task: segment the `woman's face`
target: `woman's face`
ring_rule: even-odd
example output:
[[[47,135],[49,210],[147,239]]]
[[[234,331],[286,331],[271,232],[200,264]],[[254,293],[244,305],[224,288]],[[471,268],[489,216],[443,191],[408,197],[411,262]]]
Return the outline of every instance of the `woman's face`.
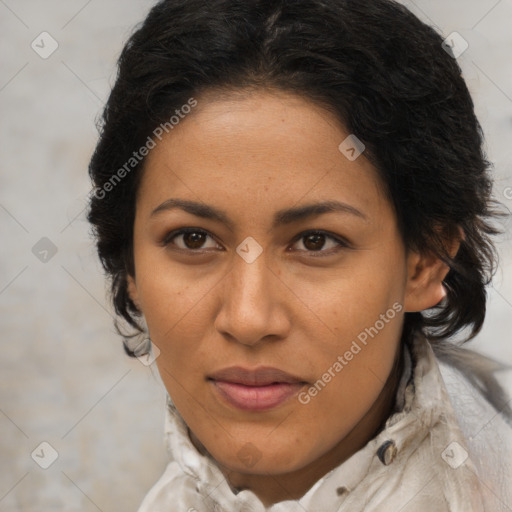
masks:
[[[137,199],[134,232],[135,279],[130,282],[130,293],[144,314],[152,341],[159,348],[158,368],[169,394],[197,440],[232,474],[277,475],[298,471],[330,457],[346,439],[353,438],[352,451],[371,437],[389,411],[377,406],[395,361],[405,311],[415,309],[409,296],[410,262],[403,245],[392,206],[386,198],[375,169],[354,146],[334,116],[306,100],[286,93],[255,92],[222,99],[202,96],[193,112],[179,123],[148,155]]]

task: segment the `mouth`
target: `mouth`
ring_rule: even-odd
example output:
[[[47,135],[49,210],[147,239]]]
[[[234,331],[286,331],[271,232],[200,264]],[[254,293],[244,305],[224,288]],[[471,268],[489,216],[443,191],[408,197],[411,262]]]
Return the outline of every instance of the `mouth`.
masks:
[[[222,400],[239,409],[247,411],[261,411],[274,408],[282,404],[298,393],[308,383],[297,377],[275,368],[263,367],[253,370],[249,370],[239,367],[230,367],[214,373],[207,378],[216,393]]]

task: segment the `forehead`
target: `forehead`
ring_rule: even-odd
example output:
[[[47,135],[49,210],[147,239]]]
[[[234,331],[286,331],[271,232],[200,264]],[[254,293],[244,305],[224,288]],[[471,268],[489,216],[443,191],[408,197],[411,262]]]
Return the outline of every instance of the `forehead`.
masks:
[[[346,202],[359,209],[381,210],[387,203],[381,180],[376,170],[362,154],[355,159],[347,157],[346,148],[352,141],[351,135],[332,113],[305,98],[282,92],[254,91],[250,93],[218,96],[206,95],[197,98],[197,106],[157,143],[146,158],[144,173],[139,192],[141,207],[178,196],[207,202],[229,203],[242,216],[244,211],[266,212],[278,210],[284,205],[288,206],[322,200],[337,200]]]

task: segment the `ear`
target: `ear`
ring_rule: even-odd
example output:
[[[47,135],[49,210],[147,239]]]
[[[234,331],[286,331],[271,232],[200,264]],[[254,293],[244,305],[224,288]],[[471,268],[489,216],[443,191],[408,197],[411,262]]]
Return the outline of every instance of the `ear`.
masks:
[[[445,297],[447,293],[442,282],[450,270],[448,266],[438,257],[432,253],[422,254],[411,250],[407,258],[407,281],[404,300],[404,312],[417,312],[425,310],[436,305]],[[452,259],[457,253],[460,246],[460,238],[463,238],[463,232],[459,231],[460,237],[450,240],[449,253]]]
[[[139,311],[142,311],[140,304],[138,292],[136,284],[135,279],[133,276],[129,275],[127,277],[127,290],[131,300],[136,306]]]

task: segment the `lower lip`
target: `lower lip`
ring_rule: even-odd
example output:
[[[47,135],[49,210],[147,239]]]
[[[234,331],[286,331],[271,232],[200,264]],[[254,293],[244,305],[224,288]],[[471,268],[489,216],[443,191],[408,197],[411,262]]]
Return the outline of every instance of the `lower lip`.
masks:
[[[224,399],[232,405],[242,410],[255,411],[262,411],[277,407],[296,394],[306,384],[302,383],[276,383],[264,386],[249,386],[223,381],[219,381],[211,380],[215,388]]]

